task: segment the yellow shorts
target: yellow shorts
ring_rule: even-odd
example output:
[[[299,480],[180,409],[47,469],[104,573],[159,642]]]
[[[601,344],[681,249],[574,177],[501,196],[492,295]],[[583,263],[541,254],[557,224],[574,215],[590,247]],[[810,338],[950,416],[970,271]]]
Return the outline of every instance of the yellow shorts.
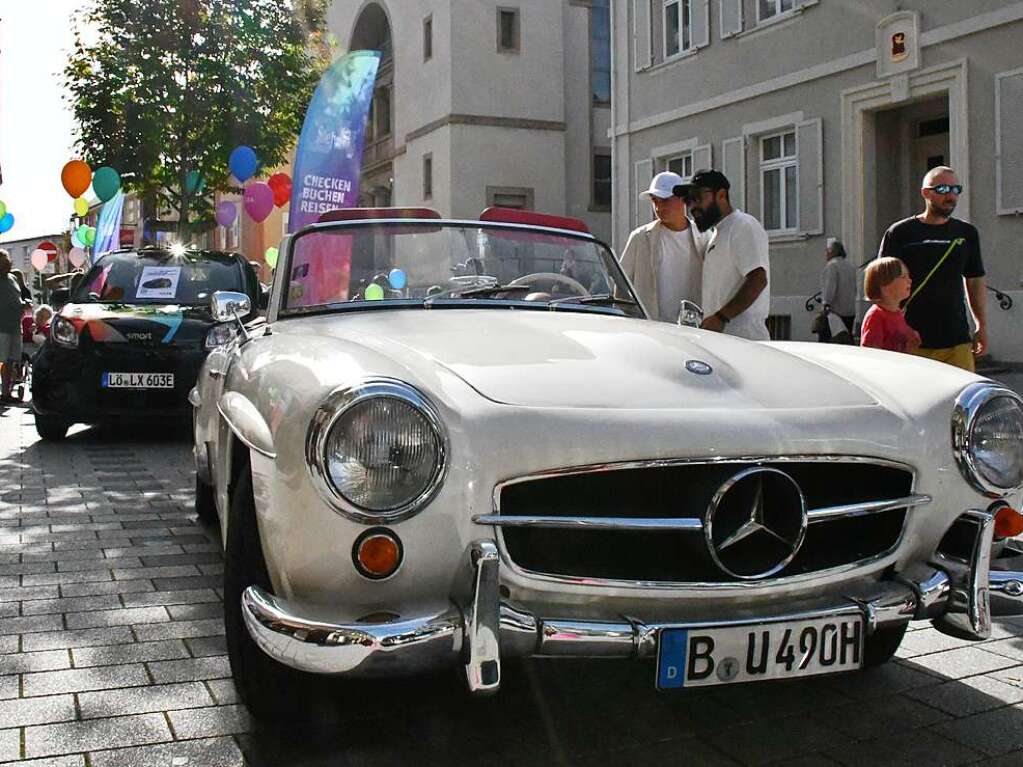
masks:
[[[929,349],[919,348],[914,354],[955,366],[971,372],[975,372],[975,363],[971,343],[965,343],[947,348]]]

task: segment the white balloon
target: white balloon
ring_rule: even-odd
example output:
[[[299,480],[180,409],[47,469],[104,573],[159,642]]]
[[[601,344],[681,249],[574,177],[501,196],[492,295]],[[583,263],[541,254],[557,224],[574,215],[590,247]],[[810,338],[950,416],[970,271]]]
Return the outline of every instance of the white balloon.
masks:
[[[49,261],[47,252],[40,249],[35,249],[31,255],[31,262],[34,268],[38,271],[42,271],[47,265]]]
[[[73,247],[68,254],[70,264],[76,268],[80,267],[84,264],[86,255],[84,249],[77,247]]]

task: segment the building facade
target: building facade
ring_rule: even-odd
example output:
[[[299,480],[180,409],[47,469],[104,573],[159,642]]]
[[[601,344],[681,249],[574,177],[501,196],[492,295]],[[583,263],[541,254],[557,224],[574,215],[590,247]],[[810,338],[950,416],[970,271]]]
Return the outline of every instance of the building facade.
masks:
[[[988,317],[991,352],[1000,359],[1023,361],[1021,240],[1023,228],[1023,63],[1017,43],[1023,31],[1023,3],[1003,0],[719,0],[616,0],[613,5],[614,243],[620,248],[632,227],[650,219],[649,206],[637,197],[654,173],[669,168],[685,175],[703,166],[719,168],[732,180],[732,203],[761,219],[771,238],[772,332],[776,337],[811,340],[808,300],[818,291],[826,238],[839,237],[857,266],[874,256],[887,225],[921,210],[920,180],[928,168],[941,164],[954,166],[964,187],[956,215],[978,226],[989,284],[1009,300],[989,292]]]
[[[610,64],[610,0],[337,0],[330,9],[328,27],[342,48],[381,50],[383,57],[366,134],[359,205],[430,206],[446,216],[474,218],[487,206],[503,205],[583,218],[597,236],[608,241],[611,233]]]

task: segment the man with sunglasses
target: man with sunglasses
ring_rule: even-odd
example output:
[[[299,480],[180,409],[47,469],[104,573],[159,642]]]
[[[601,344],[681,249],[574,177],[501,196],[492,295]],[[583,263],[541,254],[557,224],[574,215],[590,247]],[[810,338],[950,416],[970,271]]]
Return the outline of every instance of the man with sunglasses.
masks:
[[[974,226],[952,216],[962,189],[953,169],[946,166],[939,166],[929,170],[923,179],[921,193],[926,207],[922,213],[894,224],[885,233],[879,249],[879,257],[898,257],[908,266],[914,289],[904,305],[906,321],[921,335],[922,343],[916,354],[974,371],[974,357],[983,354],[987,348],[985,271],[982,263],[978,232]],[[976,320],[977,330],[972,339],[967,306]]]
[[[688,184],[677,188],[675,193],[683,196],[695,224],[701,232],[711,231],[703,262],[702,298],[705,315],[701,328],[755,340],[770,340],[766,322],[770,306],[769,273],[769,242],[767,233],[757,219],[732,206],[729,197],[730,183],[725,175],[715,170],[708,169],[695,172]]]

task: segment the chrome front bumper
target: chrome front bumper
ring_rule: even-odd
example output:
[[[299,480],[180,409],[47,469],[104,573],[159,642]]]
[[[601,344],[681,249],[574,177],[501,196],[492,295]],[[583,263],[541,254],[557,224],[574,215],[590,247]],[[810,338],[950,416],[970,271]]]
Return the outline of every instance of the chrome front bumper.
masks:
[[[990,637],[992,605],[998,615],[1023,614],[1023,571],[990,571],[994,520],[989,512],[970,511],[962,516],[975,524],[976,533],[969,562],[937,556],[927,577],[917,581],[899,577],[863,585],[867,592],[798,610],[776,608],[731,621],[651,623],[624,617],[617,621],[594,621],[533,615],[501,600],[499,589],[499,553],[493,540],[473,542],[467,556],[466,593],[454,595],[450,607],[441,613],[379,623],[335,623],[311,617],[310,611],[252,585],[242,595],[243,615],[249,632],[260,648],[274,659],[290,667],[319,674],[355,676],[397,676],[463,662],[472,693],[495,693],[500,686],[501,656],[645,658],[657,655],[657,635],[662,628],[738,625],[851,614],[864,615],[868,634],[915,619],[931,619],[942,632],[975,640]]]

